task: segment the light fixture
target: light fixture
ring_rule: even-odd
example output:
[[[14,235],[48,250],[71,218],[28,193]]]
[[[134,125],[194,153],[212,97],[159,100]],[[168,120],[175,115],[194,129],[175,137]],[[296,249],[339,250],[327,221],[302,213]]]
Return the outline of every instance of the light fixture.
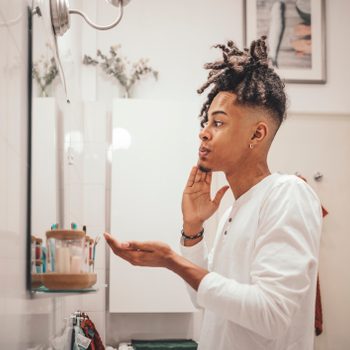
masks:
[[[57,36],[62,36],[70,29],[70,15],[75,14],[80,15],[89,25],[98,30],[108,30],[114,28],[121,20],[123,16],[123,7],[127,5],[131,0],[104,0],[108,3],[119,8],[119,12],[118,16],[114,22],[108,25],[101,26],[92,22],[85,13],[77,9],[70,9],[68,0],[37,0],[33,7],[33,13],[43,17],[53,50],[54,56],[62,83],[66,96],[67,102],[69,102],[65,77],[60,59],[57,41]]]

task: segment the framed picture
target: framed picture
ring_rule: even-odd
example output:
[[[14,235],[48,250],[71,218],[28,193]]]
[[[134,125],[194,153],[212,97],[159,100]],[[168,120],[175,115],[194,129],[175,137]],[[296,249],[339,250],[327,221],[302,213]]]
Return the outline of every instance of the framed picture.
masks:
[[[326,83],[325,34],[325,11],[324,0],[244,0],[245,22],[245,46],[249,47],[251,41],[265,35],[267,36],[267,42],[269,49],[269,58],[277,73],[288,82],[301,83]]]

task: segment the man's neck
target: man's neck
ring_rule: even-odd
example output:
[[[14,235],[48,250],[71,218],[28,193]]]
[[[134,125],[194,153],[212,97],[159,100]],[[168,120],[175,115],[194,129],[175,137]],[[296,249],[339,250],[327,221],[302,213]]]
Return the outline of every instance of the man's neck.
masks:
[[[234,195],[235,199],[237,199],[246,192],[252,187],[258,183],[263,179],[271,174],[266,161],[255,163],[254,167],[248,167],[240,168],[239,171],[233,172],[225,175],[227,180]]]

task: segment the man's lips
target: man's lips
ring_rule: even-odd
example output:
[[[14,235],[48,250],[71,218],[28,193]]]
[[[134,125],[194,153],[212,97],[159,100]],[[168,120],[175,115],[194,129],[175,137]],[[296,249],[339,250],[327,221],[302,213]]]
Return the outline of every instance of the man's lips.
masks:
[[[199,149],[199,155],[200,157],[204,157],[208,155],[210,152],[211,151],[207,148],[203,146],[202,145]]]

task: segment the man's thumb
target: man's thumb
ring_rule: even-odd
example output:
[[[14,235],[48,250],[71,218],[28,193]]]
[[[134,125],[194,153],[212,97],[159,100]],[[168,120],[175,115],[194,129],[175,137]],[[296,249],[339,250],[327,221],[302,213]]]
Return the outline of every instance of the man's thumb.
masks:
[[[224,195],[229,188],[229,186],[225,186],[223,187],[217,192],[213,201],[218,207]]]

